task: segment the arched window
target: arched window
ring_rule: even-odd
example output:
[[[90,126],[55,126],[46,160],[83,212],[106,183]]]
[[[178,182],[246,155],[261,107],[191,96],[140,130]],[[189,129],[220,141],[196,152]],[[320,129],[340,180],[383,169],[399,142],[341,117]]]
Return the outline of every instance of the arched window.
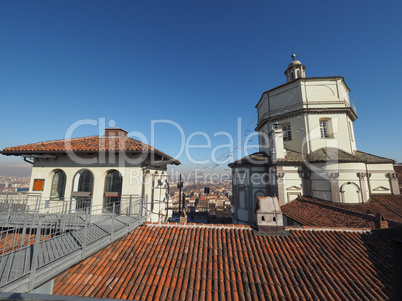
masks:
[[[78,176],[78,181],[76,189],[76,191],[85,192],[92,192],[93,182],[93,178],[91,172],[87,170],[83,170],[83,171],[76,175],[77,178]]]
[[[104,212],[112,212],[113,208],[113,204],[115,205],[115,209],[114,213],[120,214],[121,190],[122,192],[122,176],[118,170],[112,170],[107,173],[105,181],[104,200]]]
[[[50,198],[53,199],[63,200],[65,192],[66,176],[63,170],[57,170],[54,175],[53,177],[51,189],[51,194]]]
[[[84,211],[88,208],[89,210],[91,206],[93,186],[93,177],[92,173],[88,170],[83,169],[79,171],[74,177],[72,197],[73,197],[71,207],[71,211],[74,212],[74,210],[80,210]]]

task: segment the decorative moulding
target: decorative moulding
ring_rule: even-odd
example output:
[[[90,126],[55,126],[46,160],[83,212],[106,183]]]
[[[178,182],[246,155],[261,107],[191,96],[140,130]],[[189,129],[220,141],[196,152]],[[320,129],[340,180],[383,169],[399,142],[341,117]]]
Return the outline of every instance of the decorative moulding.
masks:
[[[301,187],[293,186],[286,188],[286,190],[301,190]]]
[[[374,187],[373,191],[388,191],[391,190],[383,186],[380,186],[375,188]]]

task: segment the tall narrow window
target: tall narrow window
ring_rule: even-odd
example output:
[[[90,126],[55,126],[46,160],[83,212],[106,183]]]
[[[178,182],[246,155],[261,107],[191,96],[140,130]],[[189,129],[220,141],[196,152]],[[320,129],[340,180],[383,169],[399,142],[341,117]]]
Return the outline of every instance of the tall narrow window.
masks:
[[[351,121],[348,122],[349,127],[350,139],[352,141],[354,141],[353,126]]]
[[[290,124],[286,125],[285,125],[282,127],[283,131],[283,139],[284,141],[288,141],[292,140],[291,133],[291,128]]]
[[[244,185],[239,185],[238,188],[238,207],[241,209],[247,209],[246,200],[246,189]]]
[[[122,177],[120,173],[116,170],[110,170],[107,174],[105,181],[104,196],[104,212],[113,212],[113,205],[116,207],[114,213],[120,214],[121,193],[122,189]]]
[[[71,212],[75,212],[79,211],[84,212],[88,209],[91,210],[92,199],[93,183],[94,182],[92,173],[88,170],[79,170],[74,177],[72,195]]]
[[[328,121],[326,120],[320,120],[320,128],[321,138],[328,138],[329,136],[328,125]]]
[[[57,170],[59,171],[56,171],[53,177],[51,191],[51,199],[63,199],[64,197],[65,187],[66,181],[66,177],[65,173],[61,170]]]
[[[76,191],[88,192],[92,192],[93,180],[93,178],[91,172],[87,170],[85,170],[80,173],[80,175],[78,185],[78,190]]]

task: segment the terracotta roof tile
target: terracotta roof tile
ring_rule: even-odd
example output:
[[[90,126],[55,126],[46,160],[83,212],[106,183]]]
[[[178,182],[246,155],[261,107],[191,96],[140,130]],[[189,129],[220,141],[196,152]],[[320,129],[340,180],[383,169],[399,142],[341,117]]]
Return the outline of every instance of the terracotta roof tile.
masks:
[[[85,152],[110,152],[143,153],[143,152],[150,153],[152,152],[165,158],[168,159],[168,163],[176,164],[180,164],[180,162],[157,149],[138,140],[124,136],[90,136],[88,137],[74,138],[49,141],[9,147],[0,152],[5,155],[39,154],[47,154],[72,152],[76,153]]]
[[[395,163],[395,161],[391,159],[370,154],[361,151],[357,151],[352,154],[349,153],[337,148],[326,147],[319,149],[307,155],[287,149],[286,150],[285,158],[275,160],[279,163],[302,163],[307,161],[310,162],[325,162],[329,161],[344,162],[354,162],[377,163]],[[229,167],[234,167],[254,165],[268,166],[273,164],[272,158],[263,152],[257,152],[228,164]]]
[[[0,239],[0,255],[10,252],[17,249],[21,247],[25,247],[31,245],[35,243],[36,236],[32,234],[26,234],[25,237],[24,242],[21,246],[17,245],[16,246],[16,241],[21,242],[22,238],[22,234],[20,233],[16,233],[14,230],[13,232],[9,231],[3,231],[1,236]],[[45,235],[40,235],[40,241],[42,241],[50,238],[53,236]]]
[[[390,242],[380,236],[360,231],[341,231],[289,230],[291,236],[272,237],[256,236],[250,228],[198,227],[182,227],[144,225],[63,273],[55,279],[54,294],[61,295],[84,296],[98,298],[124,298],[143,300],[262,300],[297,299],[331,299],[335,300],[386,299],[392,295],[392,247]],[[194,242],[195,234],[199,239]],[[166,248],[156,248],[162,245]]]
[[[340,149],[328,147],[324,147],[313,152],[306,156],[307,161],[312,162],[325,162],[329,161],[346,162],[355,162],[376,163],[394,163],[394,160],[374,155],[359,151],[357,151],[353,154],[348,153]]]
[[[301,197],[292,202],[281,207],[283,214],[300,224],[306,229],[316,227],[345,227],[357,229],[368,228],[372,229],[375,228],[375,215],[380,212],[388,222],[390,227],[398,226],[402,226],[402,195],[373,195],[368,203],[362,204],[343,204],[324,201],[309,197]]]

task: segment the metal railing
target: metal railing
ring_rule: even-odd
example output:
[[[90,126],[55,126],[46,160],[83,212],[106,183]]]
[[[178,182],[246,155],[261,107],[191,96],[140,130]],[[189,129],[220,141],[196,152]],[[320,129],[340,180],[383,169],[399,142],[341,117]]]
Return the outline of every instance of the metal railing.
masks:
[[[139,195],[121,196],[119,201],[106,205],[91,206],[92,201],[75,199],[65,200],[42,200],[36,196],[30,196],[7,198],[0,201],[0,291],[6,291],[15,290],[19,292],[26,292],[49,280],[48,278],[62,267],[67,268],[97,251],[111,242],[121,237],[143,222],[146,211],[143,207],[142,199]]]

